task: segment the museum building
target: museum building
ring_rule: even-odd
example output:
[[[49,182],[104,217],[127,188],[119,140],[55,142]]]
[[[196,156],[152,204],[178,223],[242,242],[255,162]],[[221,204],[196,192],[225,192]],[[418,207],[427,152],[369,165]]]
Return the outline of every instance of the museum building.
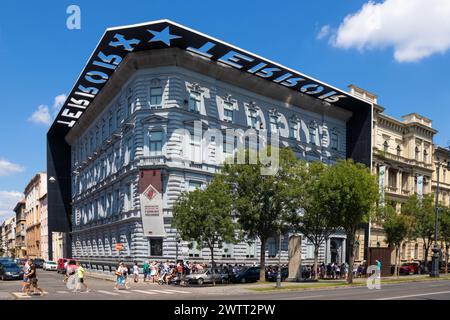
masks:
[[[119,259],[127,261],[157,259],[209,260],[209,250],[198,250],[195,244],[180,239],[171,224],[173,204],[182,192],[204,187],[221,166],[224,160],[233,155],[240,146],[248,146],[248,132],[267,132],[279,135],[279,145],[291,147],[298,158],[331,164],[340,159],[350,158],[370,166],[372,162],[371,143],[372,105],[365,100],[249,52],[167,20],[108,29],[93,52],[47,135],[48,179],[48,232],[65,232],[68,237],[64,255],[99,264],[115,263]],[[253,243],[225,244],[216,250],[219,260],[230,262],[251,262],[259,260],[259,244],[257,238]],[[320,260],[342,262],[345,258],[345,235],[333,234],[320,251]],[[287,259],[288,235],[284,235],[279,249],[279,239],[273,238],[267,244],[268,265],[281,252],[283,260]],[[304,238],[302,244],[302,259],[313,259],[313,246]],[[245,134],[228,135],[228,130]],[[52,240],[49,236],[49,250],[51,254]],[[216,132],[210,136],[204,132]]]

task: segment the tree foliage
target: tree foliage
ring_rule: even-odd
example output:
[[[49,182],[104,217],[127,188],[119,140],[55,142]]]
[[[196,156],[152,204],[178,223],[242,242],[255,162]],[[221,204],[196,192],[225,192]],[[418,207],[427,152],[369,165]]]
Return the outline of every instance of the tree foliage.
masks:
[[[214,248],[220,246],[223,242],[232,243],[236,242],[236,231],[238,227],[233,218],[232,213],[233,207],[230,186],[223,181],[220,176],[215,176],[204,190],[198,189],[191,192],[183,192],[174,205],[173,210],[173,225],[178,231],[182,240],[195,241],[200,248],[208,247],[211,253],[212,268],[215,269]]]
[[[421,238],[424,243],[424,267],[426,272],[428,268],[428,256],[429,250],[434,240],[435,220],[435,208],[433,195],[427,195],[420,197],[416,194],[409,197],[402,207],[402,213],[412,218],[413,223],[413,227],[411,231],[411,237],[416,238]]]
[[[223,178],[232,188],[234,209],[236,213],[238,222],[245,236],[249,241],[253,241],[258,238],[261,242],[260,259],[260,280],[265,280],[265,253],[267,240],[271,237],[284,232],[289,228],[288,224],[292,221],[293,212],[291,208],[293,190],[291,189],[291,185],[294,178],[292,174],[292,168],[296,168],[297,160],[292,150],[286,148],[278,149],[279,153],[279,169],[274,175],[265,175],[261,174],[262,170],[266,165],[262,164],[259,160],[255,163],[235,164],[225,164],[222,171]],[[248,159],[251,155],[252,151],[246,150],[244,156]],[[271,148],[267,148],[268,154]]]
[[[378,187],[376,177],[372,176],[369,169],[362,164],[354,163],[351,159],[340,161],[335,165],[329,167],[322,177],[320,186],[321,190],[321,204],[324,212],[335,215],[337,219],[337,223],[345,232],[347,237],[346,241],[349,258],[349,270],[353,270],[354,256],[354,251],[356,236],[356,232],[363,222],[368,222],[370,217],[375,211],[375,204],[378,198]],[[348,280],[351,284],[353,280],[353,275],[350,271]]]

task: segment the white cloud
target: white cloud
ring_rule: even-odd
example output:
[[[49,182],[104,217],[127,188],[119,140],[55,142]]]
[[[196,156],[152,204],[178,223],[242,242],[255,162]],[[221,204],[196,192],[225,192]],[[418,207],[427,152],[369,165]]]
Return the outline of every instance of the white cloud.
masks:
[[[65,94],[59,94],[61,95],[57,95],[54,99],[54,102],[52,108],[54,113],[54,117],[56,117],[57,113],[59,112],[65,101],[67,97]]]
[[[50,125],[51,123],[51,117],[48,106],[44,105],[39,105],[38,108],[31,116],[28,120],[35,123],[40,124]]]
[[[46,105],[39,105],[38,108],[31,116],[28,120],[35,123],[39,124],[50,125],[55,117],[56,117],[58,113],[65,101],[67,97],[65,94],[60,94],[55,97],[54,100],[52,107],[52,112],[50,112],[50,108]]]
[[[5,159],[1,159],[0,157],[0,176],[7,176],[16,173],[23,172],[24,170],[24,168],[22,166],[12,163]]]
[[[11,216],[15,214],[13,210],[16,205],[24,196],[21,192],[15,191],[0,191],[0,223]]]
[[[394,58],[399,62],[414,62],[430,56],[436,53],[445,53],[450,47],[450,1],[446,0],[386,0],[381,3],[370,1],[364,5],[357,13],[348,15],[340,25],[336,33],[332,38],[332,45],[341,48],[356,48],[360,50],[390,47],[394,47]]]
[[[316,39],[320,40],[327,36],[329,34],[330,30],[330,25],[324,25],[319,32],[316,37]]]

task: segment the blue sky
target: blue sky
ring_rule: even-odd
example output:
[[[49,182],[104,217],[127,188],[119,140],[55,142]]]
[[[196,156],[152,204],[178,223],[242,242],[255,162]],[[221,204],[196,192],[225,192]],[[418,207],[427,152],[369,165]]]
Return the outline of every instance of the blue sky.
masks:
[[[0,84],[1,92],[0,107],[3,113],[0,120],[0,221],[9,214],[14,202],[35,173],[46,169],[46,154],[45,135],[49,126],[43,123],[49,120],[40,118],[41,124],[30,120],[35,110],[47,108],[51,117],[58,106],[54,98],[68,93],[106,28],[166,18],[233,44],[345,90],[351,82],[378,95],[380,103],[389,115],[396,117],[415,111],[432,119],[434,127],[439,130],[434,142],[446,146],[450,140],[450,82],[448,78],[450,63],[448,48],[450,44],[449,8],[445,0],[378,1],[366,6],[367,1],[235,1],[218,2],[208,1],[120,1],[23,1],[1,0],[0,5]],[[75,4],[81,8],[81,30],[70,30],[66,28],[67,6]],[[442,5],[442,10],[429,11],[425,4],[430,7]],[[396,17],[393,13],[403,12],[404,16]],[[407,2],[411,8],[401,8]],[[353,13],[353,18],[344,19]]]

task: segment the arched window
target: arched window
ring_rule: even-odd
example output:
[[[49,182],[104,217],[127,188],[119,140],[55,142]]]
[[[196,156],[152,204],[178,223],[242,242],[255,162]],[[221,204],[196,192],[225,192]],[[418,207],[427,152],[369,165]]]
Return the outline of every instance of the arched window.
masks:
[[[424,162],[428,162],[428,151],[425,149],[423,152],[423,160]]]
[[[397,156],[401,156],[401,148],[399,144],[396,149],[397,153]]]
[[[406,260],[407,259],[406,244],[407,243],[403,243],[401,250],[401,258],[402,260]]]
[[[387,141],[384,141],[383,145],[384,151],[385,152],[387,152],[389,147],[389,145]]]
[[[419,161],[419,157],[420,151],[418,147],[416,145],[415,150],[415,160],[418,161]]]

